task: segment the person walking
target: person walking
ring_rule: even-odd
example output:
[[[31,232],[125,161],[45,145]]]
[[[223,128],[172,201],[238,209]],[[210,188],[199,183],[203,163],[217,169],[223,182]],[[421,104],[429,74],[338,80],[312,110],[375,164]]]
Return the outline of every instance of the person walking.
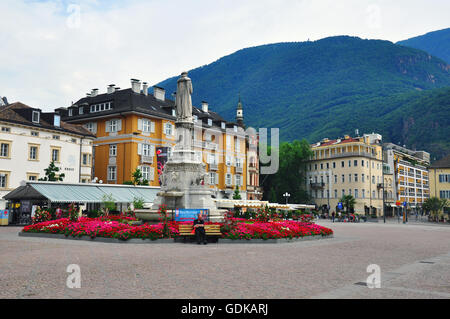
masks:
[[[334,224],[335,218],[335,212],[333,211],[331,215],[332,215],[332,221]]]

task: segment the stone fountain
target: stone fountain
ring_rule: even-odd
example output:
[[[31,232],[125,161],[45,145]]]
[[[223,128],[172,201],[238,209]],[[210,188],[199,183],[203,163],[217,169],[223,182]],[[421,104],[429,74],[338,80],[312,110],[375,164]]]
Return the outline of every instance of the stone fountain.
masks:
[[[191,79],[187,76],[187,72],[183,72],[177,82],[176,103],[176,144],[170,157],[164,167],[161,179],[161,189],[157,196],[152,209],[157,210],[161,204],[165,204],[168,210],[179,209],[209,209],[210,221],[219,221],[223,219],[224,210],[218,210],[212,196],[212,192],[207,183],[208,174],[206,171],[206,166],[201,159],[196,159],[193,147],[193,142],[194,124],[192,114],[192,104],[191,95],[193,91]]]

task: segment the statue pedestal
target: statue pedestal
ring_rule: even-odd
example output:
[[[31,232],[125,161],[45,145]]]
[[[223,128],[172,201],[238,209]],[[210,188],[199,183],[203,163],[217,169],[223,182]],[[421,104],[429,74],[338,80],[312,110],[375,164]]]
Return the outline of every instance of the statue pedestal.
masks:
[[[159,192],[152,208],[157,210],[161,204],[165,204],[169,210],[176,209],[209,209],[211,221],[222,221],[224,211],[218,210],[212,196],[212,192],[207,183],[208,179],[208,175],[206,171],[206,165],[202,162],[196,159],[192,144],[193,122],[176,122],[177,143],[172,154],[165,166],[162,177],[161,191]]]

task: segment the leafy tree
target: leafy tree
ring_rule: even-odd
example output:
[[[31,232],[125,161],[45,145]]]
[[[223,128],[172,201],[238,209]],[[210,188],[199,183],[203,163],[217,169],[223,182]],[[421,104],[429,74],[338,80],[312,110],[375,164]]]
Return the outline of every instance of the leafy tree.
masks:
[[[132,181],[133,185],[149,185],[149,181],[145,179],[143,179],[143,175],[140,169],[138,168],[136,168],[134,172],[132,174]]]
[[[434,220],[439,221],[439,217],[442,215],[441,212],[448,204],[448,200],[443,198],[444,199],[441,199],[437,197],[430,197],[425,200],[423,205],[423,209],[426,211],[431,212],[431,215],[436,219]]]
[[[237,185],[234,191],[233,198],[234,200],[238,200],[242,199],[240,194],[238,186]]]
[[[351,195],[344,195],[340,200],[340,202],[342,202],[344,207],[345,207],[346,211],[347,215],[351,209],[353,209],[356,203],[356,202],[355,198]]]
[[[58,174],[60,175],[56,174],[60,171],[60,168],[55,165],[53,161],[51,161],[51,162],[48,167],[49,168],[44,169],[45,173],[45,177],[41,178],[39,178],[39,181],[63,181],[65,175],[64,173]]]
[[[306,171],[306,163],[312,154],[309,143],[305,140],[300,141],[296,140],[292,143],[284,142],[280,144],[279,151],[279,169],[275,174],[267,175],[261,175],[261,184],[264,190],[264,199],[274,202],[284,202],[283,194],[287,192],[291,194],[290,200],[297,203],[308,201],[309,197],[305,189]],[[268,152],[273,151],[269,147]]]

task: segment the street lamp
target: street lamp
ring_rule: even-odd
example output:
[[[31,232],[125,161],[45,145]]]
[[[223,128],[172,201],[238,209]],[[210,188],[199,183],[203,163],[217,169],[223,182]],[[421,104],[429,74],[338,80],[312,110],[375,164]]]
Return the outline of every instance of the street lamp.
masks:
[[[283,197],[287,198],[286,199],[286,204],[288,204],[288,199],[291,195],[287,192],[283,194]]]

